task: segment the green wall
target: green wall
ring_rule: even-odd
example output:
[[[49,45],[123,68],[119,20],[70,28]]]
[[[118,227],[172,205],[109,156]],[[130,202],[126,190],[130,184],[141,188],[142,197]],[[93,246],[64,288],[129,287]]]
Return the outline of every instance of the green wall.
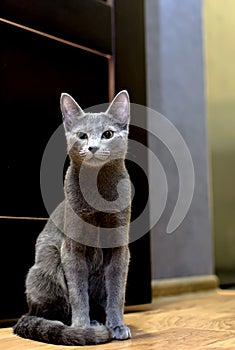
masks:
[[[231,281],[235,282],[235,0],[204,0],[204,32],[206,84],[206,93],[208,124],[210,157],[211,163],[211,181],[213,197],[212,201],[213,221],[213,227],[215,243],[215,260],[216,270],[223,284]]]

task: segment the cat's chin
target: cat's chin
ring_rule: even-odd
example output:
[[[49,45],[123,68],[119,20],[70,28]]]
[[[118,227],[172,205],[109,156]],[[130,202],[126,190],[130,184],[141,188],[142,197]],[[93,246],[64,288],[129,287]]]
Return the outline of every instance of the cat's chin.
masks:
[[[108,162],[108,159],[102,159],[94,157],[93,157],[89,159],[83,159],[83,165],[91,167],[101,167]]]

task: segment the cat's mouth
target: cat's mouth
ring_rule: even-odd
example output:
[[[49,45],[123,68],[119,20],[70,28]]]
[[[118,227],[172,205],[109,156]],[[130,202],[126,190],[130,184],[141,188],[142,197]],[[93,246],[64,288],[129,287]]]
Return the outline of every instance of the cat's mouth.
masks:
[[[108,151],[98,151],[94,153],[90,152],[91,151],[86,152],[84,151],[80,151],[80,155],[83,160],[83,162],[86,162],[90,164],[100,164],[101,162],[105,162],[109,159],[110,155],[110,152]]]

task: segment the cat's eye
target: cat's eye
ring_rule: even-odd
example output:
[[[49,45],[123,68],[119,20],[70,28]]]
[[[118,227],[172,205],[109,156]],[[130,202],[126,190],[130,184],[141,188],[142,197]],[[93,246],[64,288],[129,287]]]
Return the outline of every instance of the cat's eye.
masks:
[[[88,138],[87,134],[82,132],[78,132],[77,135],[79,139],[84,140]]]
[[[102,134],[102,138],[105,139],[109,139],[113,137],[114,132],[112,130],[108,130],[106,131]]]

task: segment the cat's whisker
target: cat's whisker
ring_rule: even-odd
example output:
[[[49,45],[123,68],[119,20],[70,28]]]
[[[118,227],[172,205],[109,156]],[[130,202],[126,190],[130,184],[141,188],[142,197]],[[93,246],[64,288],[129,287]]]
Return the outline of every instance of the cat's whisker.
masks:
[[[102,151],[98,152],[95,154],[95,158],[97,158],[101,160],[106,160],[110,155],[110,151],[106,150],[104,150]]]
[[[87,153],[86,151],[82,150],[79,152],[79,155],[82,157],[86,157]]]

